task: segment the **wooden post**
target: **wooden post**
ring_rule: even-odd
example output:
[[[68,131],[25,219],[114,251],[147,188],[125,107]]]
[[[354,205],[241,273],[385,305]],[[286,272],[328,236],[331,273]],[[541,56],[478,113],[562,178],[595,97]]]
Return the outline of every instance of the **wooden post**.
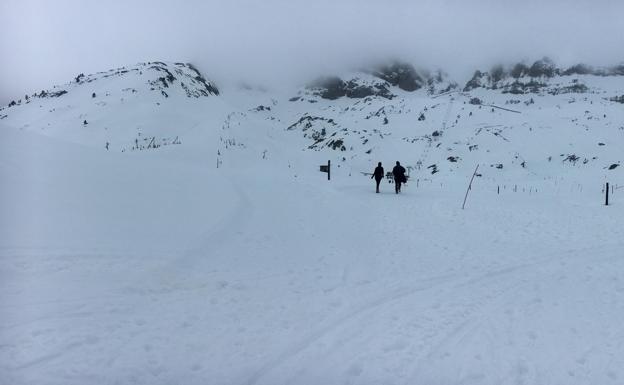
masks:
[[[605,193],[606,191],[605,198],[605,205],[609,206],[609,184],[607,181],[606,186]]]
[[[474,172],[472,176],[468,187],[466,192],[464,200],[462,205],[462,209],[464,209],[467,197],[470,190],[471,190],[471,186],[474,178],[477,172],[479,165],[477,165]]]
[[[327,166],[328,170],[327,172],[328,180],[330,180],[331,170],[331,164],[330,160],[328,160],[328,164]]]

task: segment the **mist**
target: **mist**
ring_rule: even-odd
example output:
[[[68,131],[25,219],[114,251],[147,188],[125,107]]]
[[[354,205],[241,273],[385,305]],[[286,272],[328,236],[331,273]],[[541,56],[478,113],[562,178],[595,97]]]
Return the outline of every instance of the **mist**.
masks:
[[[151,0],[122,1],[68,0],[3,0],[0,4],[0,104],[70,80],[80,73],[88,73],[154,60],[193,62],[209,78],[222,85],[242,81],[276,88],[290,86],[320,75],[343,71],[390,59],[402,59],[422,69],[442,69],[462,83],[475,69],[487,69],[496,63],[530,62],[547,55],[562,66],[583,62],[597,66],[612,65],[624,61],[624,31],[620,16],[624,14],[624,2],[607,0],[543,1],[471,0],[405,1],[329,0],[207,1],[191,0],[175,2]]]

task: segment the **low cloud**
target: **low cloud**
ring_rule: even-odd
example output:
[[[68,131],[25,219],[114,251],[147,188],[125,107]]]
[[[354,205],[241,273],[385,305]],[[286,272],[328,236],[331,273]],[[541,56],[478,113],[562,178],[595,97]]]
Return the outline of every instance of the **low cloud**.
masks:
[[[123,1],[67,0],[4,0],[0,5],[0,52],[3,58],[0,70],[0,103],[67,81],[80,72],[93,72],[149,60],[189,61],[194,63],[210,78],[222,83],[238,81],[269,83],[277,87],[304,81],[318,75],[342,71],[391,58],[399,58],[428,69],[442,68],[462,82],[476,69],[522,60],[532,61],[547,55],[564,66],[583,61],[593,65],[608,65],[623,62],[624,31],[620,18],[624,13],[624,2],[603,0],[549,1],[466,0],[408,1],[325,0],[207,1],[192,0],[175,2],[150,0]]]

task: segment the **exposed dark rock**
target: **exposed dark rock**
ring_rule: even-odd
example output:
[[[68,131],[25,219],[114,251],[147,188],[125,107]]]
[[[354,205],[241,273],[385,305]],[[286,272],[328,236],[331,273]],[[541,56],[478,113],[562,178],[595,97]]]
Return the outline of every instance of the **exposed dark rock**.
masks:
[[[60,90],[60,91],[48,93],[47,96],[52,97],[59,97],[65,94],[67,94],[67,91],[65,90]]]
[[[421,88],[425,82],[421,76],[416,71],[412,65],[404,63],[396,62],[390,65],[382,66],[371,72],[373,75],[382,79],[394,86],[397,86],[403,90],[411,92]]]
[[[341,139],[335,139],[337,140],[332,140],[327,143],[327,146],[332,149],[335,150],[339,149],[341,151],[346,151],[346,147],[344,145],[344,141]]]
[[[168,88],[169,86],[165,77],[159,77],[158,80],[162,83],[165,88]]]
[[[463,90],[465,92],[471,91],[472,90],[476,88],[479,88],[484,86],[482,77],[483,78],[485,74],[480,71],[476,70],[473,76],[467,83]]]
[[[609,99],[611,101],[624,104],[624,95],[620,95],[622,96],[616,96]]]
[[[358,78],[352,79],[346,82],[338,77],[333,76],[317,79],[306,87],[311,90],[317,95],[325,99],[334,100],[344,96],[351,98],[364,98],[370,96],[380,96],[391,100],[395,96],[389,92],[387,83],[378,83],[371,85],[367,85],[360,83]]]
[[[219,91],[217,87],[207,81],[195,66],[194,66],[190,63],[185,63],[188,68],[196,73],[196,76],[193,78],[204,86],[205,90],[208,94],[217,95],[219,95]],[[209,95],[205,95],[203,96],[207,96]]]
[[[552,60],[546,57],[544,58],[533,63],[533,64],[528,71],[528,75],[531,77],[545,77],[550,78],[554,76],[559,74],[559,71]]]
[[[620,65],[614,66],[609,68],[607,72],[609,76],[624,76],[624,64],[622,64]]]
[[[288,127],[287,130],[293,130],[297,128],[301,128],[304,131],[312,127],[314,121],[318,121],[325,122],[334,126],[337,126],[333,119],[329,119],[322,117],[316,116],[312,116],[305,114],[307,115],[302,116],[299,120]]]
[[[492,82],[496,83],[504,79],[507,75],[507,74],[502,65],[496,65],[490,70],[491,78]]]
[[[576,163],[580,158],[574,154],[569,154],[565,159],[564,157],[563,162],[565,162],[567,161],[571,163]]]
[[[427,90],[428,94],[432,95],[437,94],[441,94],[446,93],[458,88],[458,84],[455,82],[448,79],[448,74],[440,70],[437,70],[431,74],[429,73],[425,73],[422,75],[426,78]]]
[[[337,76],[330,77],[320,78],[315,81],[308,86],[308,88],[318,90],[318,95],[325,99],[334,100],[346,95],[345,86],[345,82]]]
[[[577,83],[570,86],[568,86],[557,88],[552,89],[547,92],[552,95],[571,93],[586,93],[589,89],[587,86],[581,83]]]
[[[523,63],[517,63],[512,69],[509,74],[514,78],[519,78],[527,75],[529,71],[529,70],[528,66]]]
[[[568,68],[562,72],[562,75],[582,75],[595,74],[595,70],[591,67],[587,65],[580,63],[579,63]]]
[[[499,89],[504,93],[518,94],[539,93],[546,87],[545,91],[553,95],[565,93],[585,93],[591,91],[585,85],[578,83],[578,79],[574,79],[573,84],[568,86],[549,85],[549,79],[559,76],[582,75],[605,76],[619,76],[624,75],[624,64],[605,68],[594,68],[585,64],[577,64],[565,69],[558,68],[552,60],[546,57],[534,62],[530,67],[523,63],[517,63],[508,71],[501,65],[494,66],[489,72],[476,71],[464,87],[464,91],[470,91],[477,88],[483,88],[495,90]],[[529,80],[522,78],[531,78]]]
[[[503,93],[519,94],[534,93],[538,93],[542,88],[547,87],[547,83],[541,83],[533,79],[527,82],[522,82],[517,80],[512,83],[508,85],[505,85],[501,87]]]
[[[345,84],[345,96],[352,98],[364,98],[370,96],[380,96],[388,99],[392,99],[395,95],[390,92],[386,84],[378,83],[372,86],[365,85],[357,83],[357,79],[352,79]]]

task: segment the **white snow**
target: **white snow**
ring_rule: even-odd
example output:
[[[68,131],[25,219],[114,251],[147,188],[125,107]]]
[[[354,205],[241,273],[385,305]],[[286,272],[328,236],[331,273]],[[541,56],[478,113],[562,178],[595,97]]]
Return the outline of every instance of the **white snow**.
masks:
[[[623,87],[602,94],[572,95],[589,101],[568,104],[571,95],[534,96],[535,104],[504,105],[505,100],[518,97],[483,90],[434,98],[392,90],[400,96],[393,100],[354,100],[287,102],[289,96],[226,88],[222,95],[196,99],[141,90],[121,102],[117,96],[129,81],[107,79],[111,84],[94,82],[98,96],[110,88],[106,107],[95,104],[90,89],[3,110],[8,116],[0,125],[0,384],[621,384],[624,380],[624,320],[623,195],[615,189],[609,206],[604,206],[602,182],[624,185],[621,168],[603,168],[618,161],[624,143],[622,106],[603,101]],[[354,150],[304,150],[314,141],[288,128],[305,113],[331,118],[350,130],[380,130],[365,144],[353,133],[343,138]],[[380,194],[374,194],[374,182],[360,172],[371,172],[378,160],[389,170],[396,159],[412,167],[410,181],[399,196],[385,180]],[[129,150],[139,131],[142,137],[180,137],[181,144],[140,151]],[[462,103],[473,95],[506,108],[522,110],[521,115]],[[441,139],[410,143],[400,138],[426,135],[447,125]],[[563,162],[560,153],[599,158],[586,164]],[[463,211],[460,206],[475,165],[481,166]],[[380,117],[364,119],[385,104],[390,124],[382,126]],[[317,168],[329,159],[333,165],[331,182]],[[486,130],[499,125],[508,142]],[[441,172],[431,175],[426,166],[437,163]],[[249,111],[260,104],[271,107],[270,111]],[[426,105],[426,121],[415,121]],[[445,160],[450,154],[461,158],[456,164]],[[68,107],[62,114],[53,110],[52,105]],[[468,151],[467,144],[479,144],[479,151]],[[584,127],[570,121],[584,116]],[[457,124],[446,116],[462,115]],[[503,170],[489,166],[504,161]],[[521,168],[516,154],[528,162]]]

